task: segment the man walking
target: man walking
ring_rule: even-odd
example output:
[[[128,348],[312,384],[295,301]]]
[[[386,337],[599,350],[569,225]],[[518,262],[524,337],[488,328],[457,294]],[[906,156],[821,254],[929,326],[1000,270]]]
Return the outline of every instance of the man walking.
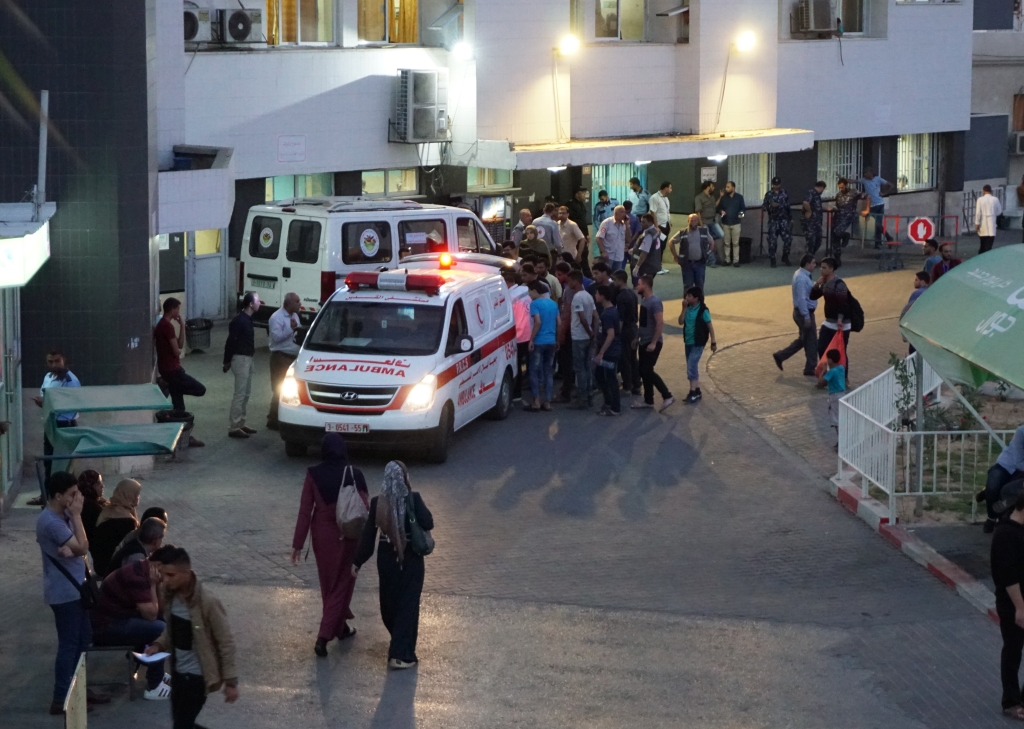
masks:
[[[590,266],[589,262],[590,248],[590,228],[591,216],[587,199],[588,195],[586,187],[578,187],[575,191],[572,199],[568,201],[569,218],[578,226],[584,237],[583,248],[580,259],[580,264],[585,276],[590,276]]]
[[[1021,591],[1024,580],[1024,493],[1017,498],[1009,519],[1002,521],[995,529],[992,540],[990,556],[992,578],[996,588],[996,607],[1003,643],[1000,665],[1003,713],[1011,718],[1024,721],[1024,710],[1019,672],[1024,644],[1024,596]]]
[[[715,261],[721,248],[720,244],[722,236],[716,229],[717,206],[720,196],[716,194],[716,187],[713,181],[708,180],[701,185],[701,192],[696,195],[694,201],[694,210],[700,217],[701,226],[708,229],[714,242],[712,250],[716,253],[711,260]],[[717,263],[712,266],[717,268]]]
[[[992,193],[992,187],[986,184],[983,188],[983,195],[976,200],[975,227],[980,240],[979,254],[990,251],[994,243],[997,227],[997,219],[1003,212],[1001,203]]]
[[[39,408],[43,406],[44,390],[55,387],[81,387],[80,380],[68,369],[65,356],[60,350],[51,350],[46,357],[47,373],[44,377],[38,396],[33,396],[33,400]],[[62,412],[55,414],[55,423],[57,428],[75,427],[77,423],[77,413]],[[44,429],[44,456],[53,456],[53,446],[46,435]],[[52,461],[46,461],[44,467],[46,478],[50,476]],[[41,505],[38,502],[32,505]]]
[[[612,279],[615,290],[615,303],[619,316],[621,328],[620,340],[621,344],[621,353],[619,369],[622,376],[622,389],[635,395],[641,394],[641,382],[637,359],[638,342],[637,344],[638,300],[637,295],[628,284],[628,275],[623,269],[612,273]]]
[[[722,215],[723,241],[723,261],[724,265],[740,266],[739,257],[739,243],[741,235],[742,221],[745,214],[745,201],[742,195],[737,192],[735,182],[731,181],[726,183],[725,190],[717,205],[717,211]]]
[[[696,286],[703,290],[705,281],[707,261],[714,242],[708,228],[701,226],[701,217],[695,213],[689,216],[687,229],[681,231],[669,241],[670,252],[674,259],[681,267],[685,290]],[[678,251],[676,246],[678,242]]]
[[[620,205],[614,208],[613,216],[604,220],[601,224],[597,234],[597,242],[601,256],[608,264],[612,271],[623,269],[625,265],[625,253],[627,242],[631,237],[628,217],[625,207]]]
[[[54,613],[58,642],[57,654],[54,667],[55,679],[52,701],[48,712],[52,715],[63,715],[63,705],[80,656],[92,642],[91,626],[88,611],[82,604],[79,586],[86,580],[86,564],[85,559],[89,546],[81,516],[84,499],[78,490],[76,477],[66,472],[57,472],[47,479],[47,504],[36,521],[36,540],[41,550],[43,573],[43,597]],[[101,697],[92,703],[104,703]]]
[[[717,342],[709,310],[704,301],[704,293],[699,287],[695,286],[687,290],[684,296],[684,305],[678,323],[683,327],[687,374],[691,389],[684,401],[689,404],[694,404],[703,398],[699,378],[699,363],[709,339],[711,344],[712,353],[717,352]]]
[[[819,331],[817,346],[817,359],[822,357],[838,331],[842,331],[844,343],[846,347],[846,377],[849,378],[849,352],[848,348],[851,327],[850,293],[846,283],[834,273],[839,265],[837,260],[828,256],[821,261],[821,275],[812,287],[809,297],[813,301],[824,297],[824,313],[825,319]]]
[[[874,218],[874,240],[876,249],[880,249],[882,245],[883,224],[885,208],[885,201],[881,194],[881,187],[890,183],[876,175],[874,169],[870,167],[866,167],[862,176],[858,181],[864,194],[869,202],[869,207],[864,213],[864,219],[869,215]],[[892,240],[892,235],[886,234],[886,240]]]
[[[634,282],[644,275],[654,276],[662,271],[664,244],[664,235],[656,224],[656,216],[649,211],[641,217],[641,223],[644,229],[640,237],[638,259],[633,271]]]
[[[268,324],[268,334],[270,354],[270,373],[272,393],[267,425],[268,429],[278,430],[278,416],[280,387],[290,365],[294,362],[300,349],[293,339],[300,323],[298,313],[302,305],[297,293],[287,293],[280,308],[270,318]]]
[[[838,191],[835,200],[835,208],[832,231],[832,245],[831,256],[838,261],[842,250],[849,243],[853,224],[857,217],[858,205],[862,197],[859,193],[849,188],[846,178],[840,178],[837,183]]]
[[[822,195],[827,186],[824,181],[817,181],[814,186],[808,190],[805,200],[802,204],[804,219],[806,253],[815,254],[820,247],[823,237],[823,221],[824,213]]]
[[[244,439],[258,431],[245,425],[247,404],[250,397],[255,354],[253,315],[260,308],[260,301],[256,294],[249,292],[244,295],[242,303],[243,308],[230,323],[223,361],[223,372],[231,371],[234,377],[234,390],[230,408],[230,420],[229,437]]]
[[[633,402],[632,409],[654,409],[654,390],[657,389],[663,400],[660,410],[664,411],[674,403],[674,398],[660,376],[656,373],[655,368],[663,346],[664,310],[662,303],[653,293],[653,277],[645,274],[640,277],[637,286],[637,291],[641,298],[638,329],[639,369],[643,387],[643,402]]]
[[[655,216],[656,223],[662,234],[662,240],[666,241],[671,229],[671,211],[669,199],[672,192],[672,184],[667,181],[662,183],[658,192],[650,196],[649,201],[649,212]]]
[[[576,383],[576,399],[572,407],[585,410],[593,405],[593,375],[591,347],[596,330],[596,305],[593,297],[584,289],[582,272],[575,269],[568,274],[568,285],[572,289],[570,334],[572,343],[572,360]]]
[[[790,265],[789,256],[792,243],[792,227],[790,209],[790,202],[788,194],[782,187],[782,181],[778,176],[771,179],[771,188],[765,195],[763,202],[763,207],[769,218],[767,233],[769,258],[771,267],[776,268],[777,241],[780,237],[783,244],[782,265]]]
[[[593,360],[596,381],[603,394],[603,408],[596,414],[613,417],[620,415],[621,397],[617,375],[618,363],[621,356],[621,345],[620,341],[621,327],[617,309],[614,304],[614,291],[611,285],[600,285],[595,288],[594,299],[599,311],[599,331],[595,346],[597,350]]]
[[[632,177],[629,182],[630,191],[626,197],[632,204],[632,213],[640,217],[649,210],[649,202],[650,194],[642,187],[639,177]]]
[[[572,253],[575,261],[579,262],[584,259],[586,254],[587,240],[580,227],[571,218],[568,206],[561,206],[558,210],[558,221],[560,236],[561,251]]]
[[[805,354],[804,376],[814,377],[819,356],[817,352],[817,332],[815,318],[816,301],[809,297],[814,284],[811,274],[817,266],[814,256],[809,253],[801,259],[800,266],[794,274],[792,282],[793,320],[798,328],[797,336],[790,345],[772,355],[778,370],[783,371],[782,363],[802,350]]]
[[[146,649],[147,656],[166,651],[171,655],[171,706],[174,729],[197,729],[196,719],[210,694],[223,688],[226,703],[234,703],[239,697],[234,641],[223,606],[198,580],[191,568],[190,556],[182,548],[169,548],[157,554],[164,588],[163,614],[166,627],[162,635]]]

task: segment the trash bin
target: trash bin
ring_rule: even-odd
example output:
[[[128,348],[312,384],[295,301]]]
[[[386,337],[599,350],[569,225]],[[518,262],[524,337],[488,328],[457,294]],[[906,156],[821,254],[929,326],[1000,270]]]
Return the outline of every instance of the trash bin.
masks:
[[[187,412],[178,412],[171,410],[161,410],[156,412],[155,418],[158,423],[182,423],[184,427],[177,446],[176,450],[188,447],[190,437],[194,424],[194,414]]]
[[[188,345],[191,350],[201,352],[209,349],[211,345],[211,331],[213,327],[212,320],[201,318],[191,319],[186,321],[186,336]]]
[[[752,257],[752,239],[748,237],[741,237],[739,240],[739,264],[747,264],[751,263]]]

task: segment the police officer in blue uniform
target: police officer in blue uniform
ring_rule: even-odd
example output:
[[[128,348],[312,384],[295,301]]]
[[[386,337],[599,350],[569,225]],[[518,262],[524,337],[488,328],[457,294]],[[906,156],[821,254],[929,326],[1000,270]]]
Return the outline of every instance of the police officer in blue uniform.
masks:
[[[823,207],[822,196],[827,184],[823,181],[817,181],[813,188],[809,189],[803,204],[804,223],[806,247],[806,253],[815,254],[821,246],[823,235]]]
[[[763,201],[763,208],[768,215],[769,219],[767,234],[771,268],[776,268],[777,239],[781,237],[783,244],[782,264],[790,266],[789,255],[792,243],[792,226],[788,193],[781,186],[781,180],[778,176],[771,179],[771,188],[766,194]]]

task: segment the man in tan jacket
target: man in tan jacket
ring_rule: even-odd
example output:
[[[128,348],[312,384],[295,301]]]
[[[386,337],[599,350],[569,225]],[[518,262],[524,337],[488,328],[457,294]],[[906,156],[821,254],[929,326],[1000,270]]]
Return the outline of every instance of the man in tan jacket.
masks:
[[[223,606],[218,599],[204,589],[192,570],[189,556],[183,548],[166,549],[159,555],[164,593],[160,601],[164,611],[165,631],[146,651],[148,656],[161,651],[170,653],[172,670],[171,691],[171,706],[174,729],[194,729],[196,718],[204,706],[208,694],[223,689],[226,702],[233,703],[239,696],[234,642]]]

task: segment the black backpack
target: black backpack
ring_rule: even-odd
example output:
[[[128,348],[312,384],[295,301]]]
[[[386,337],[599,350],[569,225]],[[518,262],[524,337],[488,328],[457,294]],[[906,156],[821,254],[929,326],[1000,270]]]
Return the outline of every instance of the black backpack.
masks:
[[[861,332],[865,324],[865,315],[862,307],[858,300],[853,295],[851,291],[848,295],[848,304],[850,317],[851,331],[856,332]]]

